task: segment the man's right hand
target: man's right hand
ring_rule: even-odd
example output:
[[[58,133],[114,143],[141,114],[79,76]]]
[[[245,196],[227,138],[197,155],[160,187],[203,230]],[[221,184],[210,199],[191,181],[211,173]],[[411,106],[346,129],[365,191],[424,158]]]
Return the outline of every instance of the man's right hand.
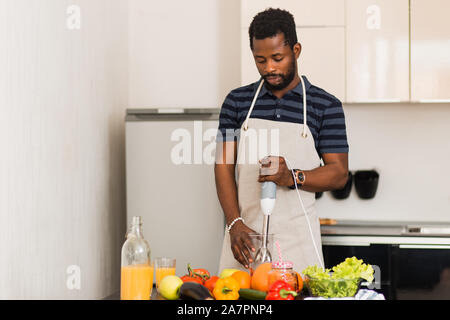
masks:
[[[237,221],[233,226],[230,231],[230,235],[231,249],[233,253],[235,259],[240,263],[246,268],[248,269],[253,260],[252,255],[249,251],[255,252],[255,248],[249,235],[249,233],[257,233],[248,227],[241,221]]]

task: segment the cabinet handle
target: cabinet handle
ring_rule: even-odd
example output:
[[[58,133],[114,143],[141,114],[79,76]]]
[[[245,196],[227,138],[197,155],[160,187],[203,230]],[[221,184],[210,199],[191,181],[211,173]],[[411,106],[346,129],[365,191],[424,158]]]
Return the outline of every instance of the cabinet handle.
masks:
[[[399,245],[400,250],[401,249],[450,249],[450,245],[422,245],[406,244],[403,244]]]
[[[335,241],[337,242],[328,241],[324,241],[323,240],[322,245],[335,246],[369,246],[372,245],[368,242],[341,242]]]
[[[446,103],[450,102],[450,99],[423,99],[419,100],[419,103]]]

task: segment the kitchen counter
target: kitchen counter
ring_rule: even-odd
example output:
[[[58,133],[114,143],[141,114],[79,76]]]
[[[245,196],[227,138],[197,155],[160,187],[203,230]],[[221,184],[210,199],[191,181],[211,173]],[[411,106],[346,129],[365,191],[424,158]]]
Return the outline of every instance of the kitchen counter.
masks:
[[[450,223],[422,222],[398,222],[392,221],[388,222],[380,221],[337,220],[335,225],[321,225],[322,243],[325,245],[359,245],[382,244],[398,244],[403,246],[432,245],[437,245],[443,248],[450,248]]]
[[[152,291],[151,298],[151,300],[166,300],[158,293],[156,288],[154,284]],[[104,298],[103,300],[120,300],[120,292],[117,292],[113,294]]]

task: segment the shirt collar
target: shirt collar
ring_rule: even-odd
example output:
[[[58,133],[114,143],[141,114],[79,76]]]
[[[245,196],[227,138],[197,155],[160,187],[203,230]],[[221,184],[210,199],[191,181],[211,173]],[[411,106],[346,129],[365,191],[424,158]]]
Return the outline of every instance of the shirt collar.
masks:
[[[293,92],[299,95],[299,96],[303,96],[303,91],[301,82],[299,82],[299,84],[290,91],[287,93]],[[259,97],[261,97],[267,94],[273,95],[271,91],[267,89],[265,85],[263,85],[260,92]],[[303,80],[304,80],[305,86],[306,91],[308,91],[311,86],[311,84],[307,78],[306,76],[302,76]],[[256,82],[254,86],[253,96],[255,94],[258,86],[261,80],[257,82]]]

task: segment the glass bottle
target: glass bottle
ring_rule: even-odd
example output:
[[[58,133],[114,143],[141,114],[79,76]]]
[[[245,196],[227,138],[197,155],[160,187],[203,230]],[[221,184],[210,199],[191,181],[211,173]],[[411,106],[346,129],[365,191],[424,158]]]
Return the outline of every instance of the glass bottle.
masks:
[[[276,280],[282,280],[286,282],[291,285],[294,291],[298,291],[298,282],[297,273],[293,269],[293,263],[289,261],[274,261],[272,264],[272,268],[268,274],[269,284],[269,288]]]
[[[127,239],[122,247],[121,256],[121,300],[150,300],[153,286],[153,280],[154,268],[151,262],[151,251],[148,242],[143,238],[142,227],[142,218],[137,216],[132,218],[132,223],[126,237]]]

